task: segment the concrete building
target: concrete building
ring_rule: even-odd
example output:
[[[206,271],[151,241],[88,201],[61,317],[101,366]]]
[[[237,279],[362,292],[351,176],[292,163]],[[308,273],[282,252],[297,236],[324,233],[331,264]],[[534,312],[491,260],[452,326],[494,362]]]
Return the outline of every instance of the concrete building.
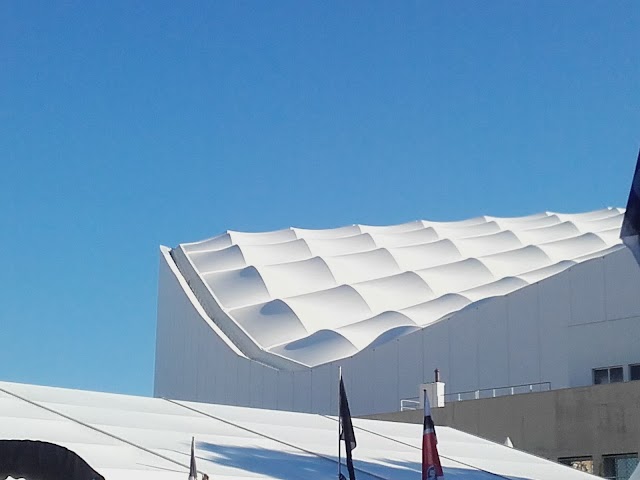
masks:
[[[509,439],[512,445],[516,448],[608,478],[627,480],[637,465],[640,448],[640,381],[631,381],[534,393],[483,399],[448,402],[441,408],[431,409],[436,425],[445,425],[501,443]],[[368,416],[379,420],[422,424],[422,410],[406,410]]]
[[[402,399],[418,396],[419,385],[432,379],[434,368],[439,368],[449,394],[523,385],[554,390],[632,379],[640,376],[640,270],[631,249],[619,240],[624,209],[608,208],[581,214],[544,213],[518,218],[481,217],[458,222],[415,222],[387,227],[355,225],[329,230],[290,229],[263,233],[227,232],[212,239],[161,249],[159,285],[155,396],[315,413],[337,412],[337,369],[342,365],[354,415],[398,411]]]

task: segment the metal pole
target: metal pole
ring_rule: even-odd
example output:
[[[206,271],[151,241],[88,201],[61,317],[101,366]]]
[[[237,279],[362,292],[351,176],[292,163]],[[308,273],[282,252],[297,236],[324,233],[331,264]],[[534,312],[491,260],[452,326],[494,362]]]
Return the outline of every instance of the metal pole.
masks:
[[[342,421],[340,409],[341,405],[341,396],[340,383],[342,380],[342,369],[340,365],[339,370],[339,376],[338,399],[338,480],[340,480],[341,476],[341,438],[340,440],[341,432],[341,427]]]

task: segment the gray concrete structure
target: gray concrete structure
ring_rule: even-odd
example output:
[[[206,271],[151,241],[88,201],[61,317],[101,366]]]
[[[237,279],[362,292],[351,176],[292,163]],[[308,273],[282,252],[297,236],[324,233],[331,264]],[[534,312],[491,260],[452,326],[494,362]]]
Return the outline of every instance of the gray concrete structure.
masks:
[[[501,443],[509,436],[515,448],[553,460],[565,458],[590,457],[593,461],[594,473],[604,475],[603,459],[610,455],[623,454],[637,454],[640,450],[640,381],[555,390],[544,392],[448,403],[442,408],[434,408],[432,412],[436,425],[445,425]],[[379,420],[422,423],[423,410],[415,410],[367,416]]]

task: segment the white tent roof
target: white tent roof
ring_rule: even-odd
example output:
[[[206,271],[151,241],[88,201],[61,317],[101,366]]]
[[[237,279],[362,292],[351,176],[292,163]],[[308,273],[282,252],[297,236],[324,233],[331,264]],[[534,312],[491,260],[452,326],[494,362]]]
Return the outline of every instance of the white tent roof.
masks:
[[[519,218],[480,217],[456,222],[419,221],[386,227],[359,225],[323,230],[290,229],[261,233],[228,232],[208,240],[180,245],[172,251],[172,257],[199,300],[221,329],[244,353],[265,363],[281,367],[286,360],[293,366],[315,366],[352,355],[363,349],[425,327],[475,302],[494,296],[503,295],[555,274],[581,261],[605,254],[612,249],[623,248],[618,237],[623,215],[622,209],[608,208],[580,214],[543,213]]]
[[[308,480],[336,478],[337,423],[335,417],[176,401],[0,382],[0,438],[41,440],[59,444],[76,452],[108,480],[187,480],[191,437],[195,436],[198,471],[208,474],[211,480],[303,479]],[[447,479],[535,479],[580,480],[594,477],[531,455],[445,427],[438,427],[439,450]],[[358,480],[415,480],[420,476],[422,425],[354,419],[358,445],[354,453]]]

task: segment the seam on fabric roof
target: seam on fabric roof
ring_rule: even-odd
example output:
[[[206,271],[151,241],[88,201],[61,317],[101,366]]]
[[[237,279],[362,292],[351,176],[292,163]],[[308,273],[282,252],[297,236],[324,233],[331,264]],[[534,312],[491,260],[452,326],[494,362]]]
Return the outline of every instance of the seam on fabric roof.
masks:
[[[348,234],[335,237],[334,236],[328,237],[321,237],[323,236],[309,239],[328,240],[335,240],[354,237],[363,233],[361,229],[359,224],[350,224],[339,227],[319,229],[306,229],[298,227],[294,227],[304,236],[304,233],[309,232],[323,232],[336,230],[343,229],[347,229],[351,227],[355,228],[356,232],[354,233],[349,232]]]
[[[583,233],[562,239],[553,240],[546,242],[541,243],[535,246],[541,248],[550,245],[556,245],[560,244],[565,243],[571,240],[577,240],[589,238],[598,236],[593,232],[589,231]]]
[[[218,273],[227,272],[235,270],[239,270],[248,266],[244,253],[240,245],[233,244],[229,246],[219,250],[206,250],[195,252],[185,252],[186,256],[188,256],[190,261],[193,265],[194,269],[198,275],[204,275],[212,273]],[[240,268],[232,268],[216,270],[205,270],[197,268],[191,257],[192,254],[197,253],[218,252],[222,252],[228,249],[232,249],[237,248],[241,255],[244,266]]]
[[[334,256],[324,255],[328,258],[335,259],[338,261],[347,259],[348,256],[352,259],[356,260],[358,259],[353,257],[355,257],[364,255],[370,253],[382,251],[386,251],[389,257],[391,258],[398,269],[400,271],[402,271],[396,260],[389,250],[390,249],[384,248],[376,248],[376,249],[364,251],[365,252],[360,252],[348,253],[340,255],[332,255]],[[374,280],[377,278],[383,278],[389,275],[384,275],[381,277],[375,277],[367,280]],[[360,281],[366,281],[365,279]],[[401,273],[397,272],[395,273]]]
[[[425,280],[413,270],[404,270],[400,269],[402,270],[398,273],[375,279],[367,280],[362,281],[351,284],[353,288],[360,286],[364,287],[364,284],[370,283],[399,276],[409,275],[423,283],[430,292],[436,294],[433,290]]]
[[[235,427],[239,429],[267,439],[286,446],[303,452],[330,462],[337,465],[337,460],[333,458],[296,445],[258,431],[212,414],[207,413],[174,400],[163,398],[163,400],[220,422]],[[391,480],[386,477],[370,472],[354,464],[355,470],[361,472],[366,475],[382,480]]]
[[[419,301],[419,302],[402,308],[394,311],[404,315],[411,319],[418,326],[422,325],[418,323],[406,314],[405,311],[418,306],[431,302],[436,301],[441,298],[450,295],[460,296],[470,301],[467,297],[458,292],[454,293],[453,292],[449,292],[434,297],[434,298],[424,301]]]
[[[400,315],[408,320],[413,326],[419,326],[416,322],[405,314],[398,310],[386,310],[384,311],[372,316],[357,322],[337,328],[336,331],[341,331],[344,329],[354,327],[365,322],[375,319],[377,317],[387,313]],[[391,327],[394,328],[396,327]]]
[[[471,263],[479,263],[493,278],[494,275],[490,268],[485,265],[479,257],[470,256],[472,257],[464,257],[455,261],[446,263],[444,264],[426,268],[415,271],[417,272],[428,272],[432,271],[436,269],[446,268],[448,266],[452,266],[456,264]]]
[[[196,253],[212,251],[219,251],[226,248],[230,247],[234,245],[227,233],[226,232],[219,235],[214,236],[197,242],[182,243],[178,245],[186,250],[185,251],[189,250],[188,253]],[[217,239],[224,236],[227,235],[229,240],[229,245],[227,245],[217,249],[213,248],[205,248],[201,250],[190,250],[190,247],[203,244]]]
[[[566,220],[552,225],[540,226],[533,227],[529,228],[521,229],[522,232],[534,232],[532,233],[542,232],[542,234],[544,230],[558,229],[558,227],[566,225],[570,225],[575,228],[579,234],[582,233],[580,229],[572,220]]]
[[[491,253],[486,253],[478,256],[472,255],[470,256],[463,253],[459,246],[454,242],[454,244],[460,253],[462,258],[461,259],[479,259],[483,258],[515,251],[530,246],[523,244],[518,238],[519,245],[512,248],[504,249],[499,250]],[[480,237],[474,237],[472,238],[467,238],[463,240],[469,240],[474,239]],[[472,250],[472,247],[467,247],[463,249],[465,250],[467,249]]]
[[[252,305],[247,307],[240,307],[240,309],[255,307],[262,305],[263,308],[269,305],[274,305],[278,303],[284,304],[295,318],[307,335],[311,333],[304,324],[301,320],[299,316],[291,307],[285,300],[278,298],[267,301],[261,304]],[[264,351],[269,352],[275,346],[291,341],[290,339],[285,340],[277,344],[267,345],[256,341],[254,336],[248,333],[252,340],[262,347]],[[239,322],[234,315],[233,320],[246,331],[247,331],[246,327]],[[298,338],[304,338],[303,336]]]
[[[475,302],[470,299],[464,295],[460,293],[447,293],[438,297],[427,302],[420,303],[415,305],[411,307],[408,307],[399,312],[409,316],[405,311],[419,306],[420,305],[439,300],[445,297],[460,297],[468,303],[456,309],[444,314],[441,316],[426,324],[417,322],[412,318],[417,325],[422,329],[432,325],[435,323],[447,318],[454,316],[458,312],[463,309]]]
[[[258,268],[254,266],[250,266],[249,268],[253,268],[257,273],[259,277],[267,292],[268,297],[270,298],[274,298],[274,296],[270,290],[262,274]]]
[[[247,266],[252,266],[256,268],[270,267],[275,266],[280,266],[300,262],[308,260],[315,257],[313,253],[309,247],[305,242],[306,247],[309,252],[309,256],[303,258],[289,259],[273,263],[262,263],[258,264],[254,263],[247,264]],[[305,241],[302,239],[298,239],[295,241],[301,241],[299,240]],[[237,247],[242,248],[241,245]],[[246,248],[251,246],[245,246]]]
[[[470,239],[474,239],[481,238],[488,235],[492,235],[500,233],[503,229],[495,222],[488,222],[482,225],[496,225],[498,229],[494,231],[476,233],[472,233],[465,235],[461,235],[454,238],[457,240]]]
[[[287,302],[288,300],[293,299],[297,299],[301,297],[309,296],[324,292],[328,292],[331,290],[342,287],[351,287],[351,285],[345,284],[339,284],[335,283],[337,284],[328,288],[322,289],[321,289],[306,293],[302,294],[285,297],[280,298],[280,300]]]
[[[522,239],[515,230],[511,229],[507,229],[503,231],[505,231],[511,233],[517,240],[520,245],[520,247],[524,247],[526,246]]]
[[[284,300],[299,297],[304,295],[308,295],[321,292],[323,291],[327,291],[340,286],[334,276],[333,273],[326,263],[322,257],[312,257],[312,259],[319,259],[326,268],[326,271],[329,272],[329,277],[334,283],[324,288],[318,288],[308,291],[309,292],[298,293],[294,295],[278,296],[272,295],[269,291],[270,295],[270,299],[274,299],[278,298]],[[262,278],[265,283],[267,283],[263,276]],[[310,258],[305,261],[311,260]],[[286,265],[285,263],[280,265]]]
[[[362,236],[365,236],[371,240],[374,245],[374,248],[368,248],[364,250],[359,250],[349,251],[337,254],[324,254],[314,253],[311,246],[308,246],[313,255],[318,256],[329,258],[333,258],[370,252],[370,251],[374,251],[378,248],[372,235],[368,233],[359,233],[355,235],[348,237],[343,237],[336,239],[319,239],[328,243],[343,240],[347,238],[351,239]]]
[[[352,233],[335,237],[318,237],[314,238],[310,235],[309,240],[336,240],[340,239],[349,238],[356,236],[362,233],[359,228],[356,224],[352,224],[339,227],[323,229],[307,229],[299,227],[291,227],[295,232],[297,237],[302,239],[307,238],[305,235],[306,233],[311,232],[326,231],[331,230],[346,229],[351,227],[355,227],[358,231],[357,233]]]
[[[404,313],[394,310],[388,310],[381,313],[355,323],[340,327],[335,330],[335,332],[340,334],[352,343],[358,352],[358,353],[368,348],[372,344],[381,336],[389,332],[394,329],[402,327],[414,327],[421,329],[422,327]],[[351,338],[355,336],[355,332],[351,335],[343,330],[345,330],[371,320],[386,313],[396,314],[405,318],[410,325],[396,325],[380,330],[373,331],[373,337],[369,340],[362,347],[358,347]],[[372,332],[371,328],[368,332]]]
[[[392,253],[389,248],[385,247],[381,247],[373,251],[377,251],[380,250],[385,251],[392,260],[396,267],[397,267],[398,271],[396,274],[398,273],[402,273],[404,271],[399,265],[397,260]],[[393,275],[387,275],[384,277],[389,277]]]
[[[414,232],[422,230],[425,228],[421,221],[416,220],[392,225],[361,225],[361,228],[364,233],[368,233],[373,235],[377,234],[388,235],[400,235]],[[399,227],[403,227],[405,226],[411,226],[411,228],[398,230],[394,230],[394,228]]]
[[[314,295],[319,293],[326,292],[343,287],[349,289],[354,292],[361,299],[368,309],[371,314],[372,312],[371,307],[366,300],[352,285],[348,284],[341,284],[330,288],[304,294],[288,297],[282,299],[296,315],[304,325],[304,323],[296,310],[287,300],[292,299],[300,298],[301,297]]]
[[[330,267],[327,263],[325,259],[321,256],[316,256],[318,257],[311,257],[314,258],[319,258],[320,261],[322,261],[334,282],[335,285],[339,287],[338,282],[333,272]],[[322,290],[318,290],[316,291],[320,291]]]
[[[468,219],[449,221],[438,221],[420,220],[424,226],[450,226],[454,228],[464,228],[470,226],[475,226],[483,224],[488,222],[490,217],[483,215],[477,217],[473,217]]]
[[[362,235],[367,235],[371,240],[373,242],[374,248],[370,250],[374,251],[380,248],[384,248],[377,244],[375,237],[369,232],[367,232]]]
[[[616,216],[621,212],[614,213],[616,209],[609,207],[589,212],[575,213],[555,213],[559,216],[573,217],[579,220],[584,219],[584,221],[588,221],[599,220],[610,218]],[[592,217],[589,216],[595,213],[599,214]]]
[[[620,237],[619,239],[619,234],[620,228],[619,228],[613,227],[615,228],[608,228],[600,230],[597,230],[591,233],[597,234],[596,235],[600,236],[600,234],[616,234],[619,240],[621,241]]]
[[[374,235],[380,235],[400,237],[401,236],[414,235],[419,232],[428,231],[432,232],[437,236],[437,232],[433,226],[429,225],[424,225],[423,223],[422,227],[413,230],[400,232],[375,232]],[[435,238],[438,239],[440,238]]]
[[[298,237],[306,246],[311,256],[308,258],[314,258],[318,255],[316,255],[306,239],[302,237]]]
[[[505,297],[513,292],[518,291],[531,285],[532,283],[522,278],[517,275],[509,275],[511,276],[506,276],[492,282],[465,290],[459,293],[464,294],[465,298],[470,298],[465,295],[472,294],[474,290],[478,290],[483,288],[488,287],[508,279],[516,279],[522,281],[525,285],[520,285],[513,289],[506,292],[502,293],[493,294],[482,297],[472,301],[469,305],[462,308],[460,310],[473,305],[479,302],[491,299],[497,297]]]
[[[477,260],[482,262],[483,259],[487,259],[496,258],[511,253],[528,250],[535,250],[543,254],[548,257],[546,253],[540,248],[540,244],[536,245],[532,244],[528,244],[514,249],[506,250],[501,251],[476,257],[472,257]]]
[[[408,273],[412,274],[419,279],[426,288],[427,296],[417,296],[413,295],[409,298],[402,302],[394,300],[387,300],[379,307],[383,310],[376,309],[375,311],[368,303],[373,315],[371,318],[389,312],[401,313],[400,310],[419,304],[427,302],[436,298],[436,294],[429,286],[427,282],[414,272],[405,272],[400,275]],[[352,287],[357,290],[358,285],[353,284]],[[396,305],[395,307],[389,306],[389,303]],[[397,298],[397,294],[393,297]],[[360,294],[364,297],[363,293]],[[374,298],[375,294],[373,294]],[[365,319],[361,321],[367,320]]]
[[[433,241],[429,242],[425,242],[391,247],[384,247],[393,255],[393,251],[408,251],[411,249],[415,249],[419,247],[426,247],[437,244],[447,244],[453,246],[460,256],[462,257],[462,254],[459,249],[455,242],[453,238],[438,238]]]
[[[99,428],[89,423],[76,419],[71,416],[58,411],[50,407],[46,406],[0,387],[0,392],[2,392],[34,406],[59,416],[67,420],[84,427],[114,439],[145,452],[181,467],[188,471],[190,467],[186,464],[183,464],[173,459],[121,437]],[[198,470],[200,474],[205,472]]]
[[[284,347],[288,345],[308,338],[323,332],[331,333],[335,334],[339,336],[352,346],[355,350],[354,355],[361,350],[346,336],[340,332],[337,331],[337,329],[326,328],[322,328],[313,332],[309,332],[306,336],[300,337],[277,344],[270,347],[269,346],[269,350]],[[333,360],[328,360],[318,364],[310,365],[306,365],[310,368],[318,367],[326,363],[329,363],[337,360],[335,359]],[[273,352],[276,354],[278,352]]]
[[[543,255],[550,264],[558,263],[552,259],[549,254],[537,245],[527,245],[527,246],[516,249],[503,252],[499,252],[494,254],[486,255],[476,258],[480,262],[488,269],[497,281],[501,277],[494,273],[492,269],[486,264],[485,264],[484,260],[489,260],[493,257],[494,258],[501,256],[505,257],[505,254],[516,252],[519,250],[535,250]],[[515,261],[510,265],[518,265],[521,269],[524,262],[519,261]],[[516,275],[515,271],[513,275]]]
[[[582,221],[591,223],[591,222],[595,223],[596,222],[601,222],[613,219],[617,217],[621,217],[624,216],[617,212],[613,213],[615,212],[612,210],[610,210],[606,212],[603,212],[603,216],[596,217],[592,218],[586,218]]]

